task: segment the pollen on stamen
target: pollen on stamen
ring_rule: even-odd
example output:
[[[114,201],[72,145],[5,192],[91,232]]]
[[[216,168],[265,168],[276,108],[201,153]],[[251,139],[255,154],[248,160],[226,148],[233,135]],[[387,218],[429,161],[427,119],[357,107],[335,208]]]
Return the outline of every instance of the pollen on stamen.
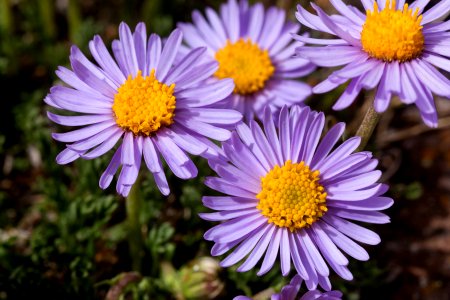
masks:
[[[114,98],[114,102],[112,107],[117,125],[125,130],[130,131],[137,135],[149,136],[163,126],[167,126],[173,123],[174,113],[176,105],[176,99],[173,94],[175,87],[175,83],[169,86],[158,81],[155,76],[155,70],[152,70],[149,76],[143,77],[141,70],[133,79],[131,75],[119,88]]]
[[[374,3],[374,7],[373,11],[367,10],[367,16],[361,34],[361,41],[363,50],[373,57],[385,61],[390,62],[395,60],[401,62],[408,61],[418,57],[422,54],[424,47],[424,38],[421,25],[422,15],[419,15],[418,7],[414,12],[406,3],[402,9],[396,10],[396,0],[387,0],[385,8],[380,12],[376,0]]]
[[[216,60],[219,62],[219,68],[215,75],[218,79],[231,78],[234,80],[235,86],[234,93],[245,95],[254,93],[264,88],[267,80],[273,75],[275,69],[271,61],[267,50],[260,49],[258,45],[254,43],[249,39],[245,40],[241,38],[235,43],[227,42],[226,46],[218,50],[215,55]]]
[[[310,226],[320,218],[327,211],[326,202],[327,193],[319,182],[320,171],[311,171],[305,162],[293,163],[289,159],[282,167],[276,166],[261,179],[261,192],[255,196],[260,200],[257,207],[268,220],[268,223],[272,223],[280,227],[286,227],[292,232],[299,229]]]

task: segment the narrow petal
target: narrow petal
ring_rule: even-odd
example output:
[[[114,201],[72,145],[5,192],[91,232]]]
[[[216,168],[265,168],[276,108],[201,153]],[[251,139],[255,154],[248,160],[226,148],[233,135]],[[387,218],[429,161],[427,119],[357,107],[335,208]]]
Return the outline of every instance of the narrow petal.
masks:
[[[423,14],[423,18],[421,24],[422,25],[432,22],[447,14],[450,10],[450,1],[440,1],[437,3]]]
[[[56,158],[56,162],[61,165],[64,165],[74,161],[80,157],[82,153],[75,151],[69,148],[66,148],[58,154]]]
[[[279,248],[280,247],[281,233],[282,235],[281,230],[280,228],[276,228],[272,238],[266,252],[266,254],[263,261],[260,270],[256,275],[261,276],[267,273],[273,266],[277,257]]]
[[[264,235],[263,236],[250,254],[247,259],[237,270],[239,272],[245,272],[253,268],[258,262],[261,258],[262,256],[265,252],[268,246],[270,241],[272,240],[275,229],[275,227],[273,226],[269,226],[269,231]]]
[[[111,160],[108,166],[100,178],[99,183],[100,188],[105,189],[109,186],[111,182],[121,163],[122,150],[122,146],[120,146],[116,151]]]
[[[175,29],[170,35],[167,40],[162,51],[160,59],[158,65],[156,69],[156,76],[158,80],[162,80],[166,75],[172,66],[179,47],[181,45],[182,37],[182,33],[180,29]]]
[[[47,115],[50,120],[58,124],[68,126],[81,126],[94,124],[109,120],[110,120],[114,117],[111,115],[94,115],[72,116],[63,116],[54,114],[50,112],[47,112]]]
[[[148,66],[148,71],[147,76],[149,74],[151,70],[156,69],[159,63],[162,49],[162,45],[161,40],[159,36],[155,34],[151,34],[148,41],[147,48],[147,59],[146,59]]]
[[[62,142],[73,142],[85,139],[90,137],[108,128],[116,125],[115,120],[108,120],[103,122],[84,127],[76,130],[64,133],[53,133],[52,136],[55,140]]]
[[[355,224],[335,216],[331,216],[327,214],[322,217],[330,226],[332,226],[344,234],[353,239],[366,244],[375,245],[380,242],[380,237],[374,232]]]

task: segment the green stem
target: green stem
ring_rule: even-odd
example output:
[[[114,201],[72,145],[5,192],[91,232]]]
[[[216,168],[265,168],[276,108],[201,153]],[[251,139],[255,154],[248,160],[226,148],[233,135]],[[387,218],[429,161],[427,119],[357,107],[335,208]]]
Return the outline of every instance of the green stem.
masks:
[[[79,5],[79,1],[77,0],[69,0],[67,11],[67,15],[69,28],[69,34],[70,40],[74,43],[78,43],[78,37],[80,36],[79,31],[80,30],[81,18]]]
[[[0,34],[2,34],[5,36],[7,36],[12,33],[11,11],[10,1],[8,0],[0,0]]]
[[[358,151],[363,151],[366,146],[380,118],[380,114],[377,113],[374,108],[372,104],[370,104],[368,109],[361,124],[358,129],[356,133],[356,136],[360,136],[361,138],[361,142],[357,150]]]
[[[40,0],[38,2],[40,13],[41,19],[43,26],[43,31],[45,38],[49,39],[53,39],[56,35],[56,27],[54,17],[54,2],[51,0]]]
[[[132,262],[132,270],[135,271],[140,272],[141,270],[143,251],[143,243],[141,226],[139,218],[141,206],[140,187],[140,182],[139,178],[138,178],[132,188],[126,200],[127,220],[129,249]]]

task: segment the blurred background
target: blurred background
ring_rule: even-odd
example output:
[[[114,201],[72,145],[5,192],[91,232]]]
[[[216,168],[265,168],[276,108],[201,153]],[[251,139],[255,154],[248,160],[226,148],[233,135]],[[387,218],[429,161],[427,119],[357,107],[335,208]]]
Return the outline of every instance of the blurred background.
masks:
[[[105,192],[98,187],[98,179],[109,161],[110,155],[91,161],[79,160],[65,167],[55,164],[55,157],[64,147],[51,139],[51,132],[64,130],[47,121],[43,99],[52,85],[59,84],[54,72],[58,65],[69,66],[68,56],[72,44],[78,45],[89,58],[87,43],[98,33],[108,46],[117,36],[119,22],[126,21],[132,28],[140,21],[147,23],[147,31],[166,36],[179,21],[190,21],[191,10],[210,6],[217,9],[222,1],[214,0],[128,0],[103,1],[99,0],[0,0],[0,112],[4,113],[0,119],[0,299],[27,299],[31,297],[53,299],[228,299],[241,294],[254,295],[259,293],[260,299],[282,286],[289,280],[280,276],[279,266],[262,278],[256,277],[256,271],[237,273],[234,268],[221,269],[209,253],[212,243],[203,240],[202,234],[213,225],[201,220],[197,214],[207,210],[201,206],[201,196],[213,193],[202,185],[204,177],[212,174],[204,161],[196,159],[200,175],[195,179],[184,182],[169,174],[172,193],[167,197],[162,197],[148,174],[144,173],[141,192],[143,203],[140,218],[144,243],[144,256],[141,273],[133,272],[126,237],[125,200],[115,194],[114,184]],[[382,238],[382,244],[367,248],[372,258],[367,262],[350,261],[355,280],[348,282],[332,277],[333,286],[344,291],[345,299],[450,299],[450,100],[436,99],[440,120],[438,130],[424,127],[415,107],[401,105],[396,100],[383,117],[368,147],[379,158],[384,180],[391,186],[390,195],[396,202],[386,213],[392,217],[392,224],[371,226]],[[345,120],[348,124],[347,137],[353,135],[365,111],[363,94],[350,109],[336,113],[329,108],[344,87],[335,92],[309,98],[308,104],[327,113],[328,125]],[[267,0],[265,6],[276,5],[288,10],[288,17],[294,21],[295,5],[307,5],[307,1]],[[319,70],[304,80],[314,85],[330,72]],[[332,12],[328,0],[315,1],[328,12]],[[352,1],[359,7],[359,1]]]

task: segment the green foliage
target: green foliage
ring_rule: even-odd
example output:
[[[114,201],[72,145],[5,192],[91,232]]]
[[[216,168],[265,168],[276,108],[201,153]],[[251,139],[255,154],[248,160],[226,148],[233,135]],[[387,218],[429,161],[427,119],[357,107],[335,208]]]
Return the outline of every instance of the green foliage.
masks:
[[[169,223],[164,223],[159,226],[155,226],[150,229],[146,242],[146,246],[151,254],[151,262],[152,266],[149,267],[153,268],[156,266],[155,262],[159,262],[163,260],[171,261],[174,253],[175,248],[175,244],[170,241],[174,234],[175,230]]]

